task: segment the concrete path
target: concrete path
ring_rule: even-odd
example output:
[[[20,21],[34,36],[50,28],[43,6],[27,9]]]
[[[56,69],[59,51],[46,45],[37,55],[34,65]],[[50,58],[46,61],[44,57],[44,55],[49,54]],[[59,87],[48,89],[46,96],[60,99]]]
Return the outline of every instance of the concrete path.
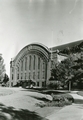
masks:
[[[52,120],[83,120],[83,97],[79,95],[75,92],[76,93],[69,93],[74,99],[74,104],[64,107],[60,110],[56,112],[56,110],[50,115],[47,117],[47,119]]]
[[[74,99],[79,99],[83,100],[83,97],[77,94],[69,93]]]
[[[83,96],[81,96],[76,93],[69,93],[73,98],[74,99],[74,103],[78,103],[83,104]]]
[[[83,120],[83,105],[78,105],[74,104],[76,105],[72,105],[64,107],[59,111],[57,113],[54,111],[51,115],[46,118],[49,120]]]

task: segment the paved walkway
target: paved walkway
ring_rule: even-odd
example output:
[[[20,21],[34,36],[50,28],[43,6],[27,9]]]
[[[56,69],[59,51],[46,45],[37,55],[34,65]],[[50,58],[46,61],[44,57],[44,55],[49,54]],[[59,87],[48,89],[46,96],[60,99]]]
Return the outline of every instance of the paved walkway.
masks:
[[[83,105],[83,97],[75,93],[69,93],[74,99],[74,103],[82,103]]]
[[[50,115],[47,117],[47,119],[52,120],[83,120],[83,97],[79,95],[78,95],[75,93],[69,93],[74,99],[74,104],[64,107],[60,110],[56,112],[56,110]],[[81,104],[78,104],[79,103]]]
[[[63,108],[59,111],[57,112],[58,113],[54,112],[49,116],[46,118],[49,120],[83,120],[83,106],[81,105],[69,105],[71,106],[67,106]]]
[[[83,97],[77,94],[73,93],[68,93],[75,99],[79,99],[83,100]]]

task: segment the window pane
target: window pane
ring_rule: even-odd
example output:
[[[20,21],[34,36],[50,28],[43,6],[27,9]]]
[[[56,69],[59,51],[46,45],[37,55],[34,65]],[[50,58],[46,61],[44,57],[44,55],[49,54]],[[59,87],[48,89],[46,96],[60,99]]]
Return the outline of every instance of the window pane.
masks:
[[[23,59],[21,62],[21,71],[23,71]]]
[[[40,58],[38,56],[38,69],[40,69]]]
[[[35,72],[33,72],[33,79],[35,79]]]
[[[31,70],[31,55],[29,58],[29,70]]]
[[[40,72],[38,72],[38,80],[40,77]]]
[[[25,57],[25,70],[27,70],[27,57]]]
[[[21,80],[23,78],[23,74],[21,72]]]
[[[39,86],[39,82],[37,82],[37,86]]]
[[[29,80],[31,76],[31,75],[29,72]]]
[[[33,65],[33,69],[35,69],[35,59],[36,59],[34,54],[34,60]]]

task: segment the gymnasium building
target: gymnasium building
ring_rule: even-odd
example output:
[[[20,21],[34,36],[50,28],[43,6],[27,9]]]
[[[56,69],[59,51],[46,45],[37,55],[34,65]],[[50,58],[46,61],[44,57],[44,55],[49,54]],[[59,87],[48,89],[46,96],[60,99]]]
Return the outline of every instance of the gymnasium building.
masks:
[[[68,57],[67,55],[60,54],[59,51],[67,47],[71,47],[72,46],[80,43],[83,42],[83,41],[79,41],[75,42],[59,46],[51,48],[49,48],[46,46],[39,43],[33,43],[26,46],[18,53],[14,59],[12,58],[10,62],[10,86],[12,86],[16,85],[16,83],[22,80],[22,81],[27,80],[31,80],[35,81],[36,85],[37,86],[41,87],[45,87],[46,84],[51,76],[51,70],[55,65],[56,64],[57,64]]]

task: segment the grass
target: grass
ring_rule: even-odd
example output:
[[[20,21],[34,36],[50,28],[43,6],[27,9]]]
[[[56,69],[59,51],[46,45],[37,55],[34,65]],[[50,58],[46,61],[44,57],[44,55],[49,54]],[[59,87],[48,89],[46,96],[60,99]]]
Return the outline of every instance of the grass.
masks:
[[[2,104],[0,104],[0,120],[48,120],[38,115],[37,113],[29,111],[29,110],[20,109],[16,109],[13,107],[8,107]]]

